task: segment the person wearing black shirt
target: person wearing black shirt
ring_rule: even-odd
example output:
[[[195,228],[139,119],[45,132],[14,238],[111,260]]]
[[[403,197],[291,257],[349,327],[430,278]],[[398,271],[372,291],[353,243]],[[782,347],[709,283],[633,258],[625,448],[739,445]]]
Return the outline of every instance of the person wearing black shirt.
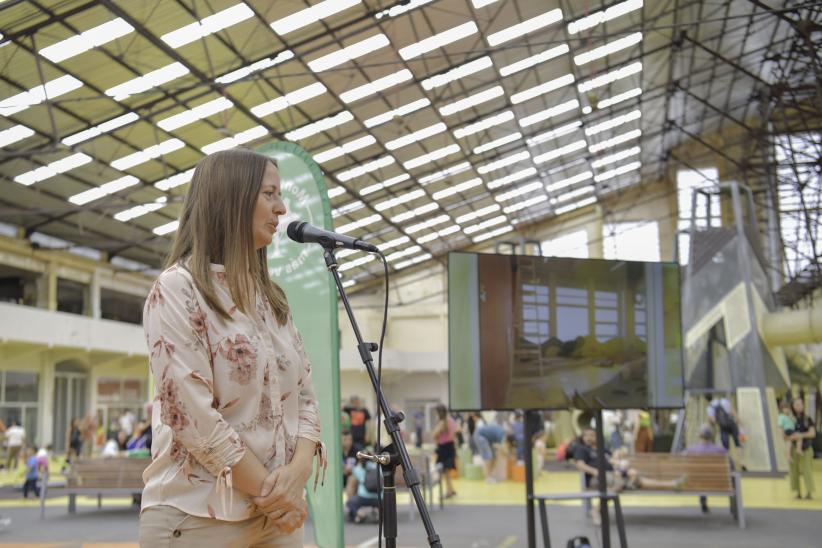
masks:
[[[363,406],[359,397],[355,395],[350,398],[350,405],[343,408],[343,411],[349,415],[350,419],[350,426],[353,442],[353,447],[354,453],[363,450],[368,443],[368,433],[369,423],[371,416],[368,410]]]
[[[804,412],[804,401],[800,398],[795,398],[791,404],[795,417],[795,429],[789,436],[790,441],[801,441],[801,451],[796,452],[790,464],[790,477],[791,489],[796,492],[796,499],[801,498],[800,475],[804,478],[807,499],[811,499],[815,489],[813,472],[812,468],[813,454],[812,441],[816,435],[815,425],[811,418],[806,416]]]

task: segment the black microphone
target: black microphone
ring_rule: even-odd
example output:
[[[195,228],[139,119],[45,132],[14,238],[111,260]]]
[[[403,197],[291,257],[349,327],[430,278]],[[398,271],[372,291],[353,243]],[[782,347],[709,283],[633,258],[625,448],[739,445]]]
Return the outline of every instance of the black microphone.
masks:
[[[288,224],[286,232],[289,238],[298,243],[317,243],[328,249],[338,248],[342,247],[357,250],[376,253],[380,250],[375,246],[362,240],[322,229],[303,221],[293,221]]]

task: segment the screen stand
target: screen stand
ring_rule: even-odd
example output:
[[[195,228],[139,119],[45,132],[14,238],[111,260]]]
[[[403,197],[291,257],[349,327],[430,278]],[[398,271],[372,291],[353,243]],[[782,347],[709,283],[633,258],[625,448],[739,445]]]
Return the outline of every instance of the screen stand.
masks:
[[[523,418],[524,424],[524,445],[525,467],[526,498],[527,508],[527,535],[529,548],[536,548],[535,513],[535,506],[533,497],[534,493],[533,449],[533,437],[535,433],[532,428],[533,420],[533,416],[539,412],[532,410],[526,410]]]
[[[407,449],[400,434],[399,424],[403,419],[404,415],[392,411],[382,391],[374,369],[371,351],[377,351],[377,344],[364,342],[337,270],[338,265],[332,248],[325,247],[324,258],[328,269],[334,279],[357,341],[357,347],[370,379],[378,401],[379,406],[385,418],[383,422],[393,442],[379,454],[373,455],[361,452],[357,454],[358,459],[366,459],[378,463],[382,472],[384,499],[381,511],[387,548],[396,548],[397,514],[394,476],[397,465],[402,466],[405,483],[411,492],[426,531],[429,545],[435,548],[442,548],[441,542],[434,528],[419,486],[420,482],[417,474],[411,464]]]
[[[611,548],[607,492],[608,488],[607,481],[605,451],[605,445],[602,412],[602,409],[596,409],[594,414],[597,445],[598,490],[600,494],[600,509],[602,544],[603,548]]]

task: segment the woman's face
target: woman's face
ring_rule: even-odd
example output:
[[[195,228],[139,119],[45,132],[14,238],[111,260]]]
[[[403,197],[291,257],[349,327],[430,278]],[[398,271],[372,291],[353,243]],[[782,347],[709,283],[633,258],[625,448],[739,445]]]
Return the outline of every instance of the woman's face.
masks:
[[[255,250],[269,245],[277,228],[279,216],[285,215],[286,209],[282,198],[280,177],[277,168],[269,162],[264,173],[252,220],[252,228]]]
[[[802,414],[804,410],[804,403],[802,399],[797,398],[793,400],[792,404],[792,408],[794,412],[798,415]]]

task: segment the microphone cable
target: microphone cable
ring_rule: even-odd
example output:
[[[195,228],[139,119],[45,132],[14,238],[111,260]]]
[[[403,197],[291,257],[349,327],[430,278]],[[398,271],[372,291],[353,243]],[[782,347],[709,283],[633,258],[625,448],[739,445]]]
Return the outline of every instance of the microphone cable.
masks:
[[[382,326],[378,351],[378,357],[377,378],[380,389],[382,389],[381,378],[383,347],[387,324],[387,317],[389,294],[389,277],[387,260],[384,254],[378,250],[377,253],[379,255],[384,267],[384,295],[383,318]],[[379,520],[378,531],[378,548],[382,548],[383,520],[382,475],[380,475],[380,488],[377,493],[378,499],[378,516]],[[381,432],[380,421],[381,409],[378,401],[375,421],[377,428],[375,453],[380,452]],[[396,491],[394,496],[396,497]]]

